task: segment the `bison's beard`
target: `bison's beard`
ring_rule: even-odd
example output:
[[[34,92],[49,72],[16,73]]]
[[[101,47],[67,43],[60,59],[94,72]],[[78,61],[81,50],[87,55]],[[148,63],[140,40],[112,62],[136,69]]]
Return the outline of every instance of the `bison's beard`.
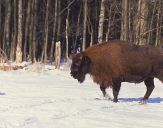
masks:
[[[85,74],[77,72],[71,72],[71,75],[73,78],[78,80],[78,82],[82,83],[85,79]]]

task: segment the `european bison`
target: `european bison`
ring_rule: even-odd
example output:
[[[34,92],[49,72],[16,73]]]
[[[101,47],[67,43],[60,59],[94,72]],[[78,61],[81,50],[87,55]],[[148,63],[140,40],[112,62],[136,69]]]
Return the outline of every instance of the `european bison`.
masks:
[[[86,49],[84,52],[79,53],[75,55],[74,56],[72,60],[71,71],[71,75],[81,83],[83,82],[87,73],[91,75],[93,77],[93,81],[100,85],[100,88],[105,98],[106,94],[105,88],[110,87],[111,87],[113,91],[113,95],[114,97],[113,102],[117,102],[119,100],[117,99],[121,85],[121,82],[125,82],[138,83],[144,81],[145,84],[147,88],[147,90],[142,100],[143,104],[148,99],[154,88],[154,77],[159,79],[159,80],[163,81],[163,53],[161,49],[162,48],[155,47],[148,45],[146,45],[140,46],[123,41],[120,41],[116,40],[118,41],[114,41],[106,42],[101,44],[95,45]]]

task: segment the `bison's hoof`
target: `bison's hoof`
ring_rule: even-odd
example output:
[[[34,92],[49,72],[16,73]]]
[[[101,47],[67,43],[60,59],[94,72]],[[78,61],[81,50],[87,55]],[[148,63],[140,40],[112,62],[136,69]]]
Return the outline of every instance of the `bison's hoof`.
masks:
[[[116,103],[118,102],[118,99],[113,99],[113,102]]]
[[[138,103],[141,105],[147,104],[147,100],[142,100]]]

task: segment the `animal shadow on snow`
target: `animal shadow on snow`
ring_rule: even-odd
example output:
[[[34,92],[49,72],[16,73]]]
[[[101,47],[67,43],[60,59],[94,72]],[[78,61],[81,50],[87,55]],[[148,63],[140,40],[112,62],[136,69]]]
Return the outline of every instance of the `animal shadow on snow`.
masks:
[[[0,92],[0,97],[2,95],[6,95],[6,93],[2,92]]]
[[[141,101],[142,98],[119,98],[117,99],[121,102],[137,102]],[[163,98],[157,97],[155,98],[149,98],[147,102],[150,103],[159,103],[163,102]]]

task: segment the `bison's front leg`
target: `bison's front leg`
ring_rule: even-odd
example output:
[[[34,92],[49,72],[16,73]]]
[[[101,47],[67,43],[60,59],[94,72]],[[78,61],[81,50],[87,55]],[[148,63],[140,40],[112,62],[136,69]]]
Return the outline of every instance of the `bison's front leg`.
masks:
[[[154,78],[149,78],[144,81],[144,82],[147,88],[147,90],[142,101],[140,102],[143,103],[144,105],[144,102],[145,104],[151,94],[154,88]]]
[[[105,87],[102,85],[100,85],[100,90],[102,91],[104,98],[108,99],[109,100],[113,99],[106,93],[106,87]]]
[[[113,85],[112,89],[113,87],[113,95],[114,97],[113,102],[118,102],[118,96],[121,85],[121,82],[114,82]]]

